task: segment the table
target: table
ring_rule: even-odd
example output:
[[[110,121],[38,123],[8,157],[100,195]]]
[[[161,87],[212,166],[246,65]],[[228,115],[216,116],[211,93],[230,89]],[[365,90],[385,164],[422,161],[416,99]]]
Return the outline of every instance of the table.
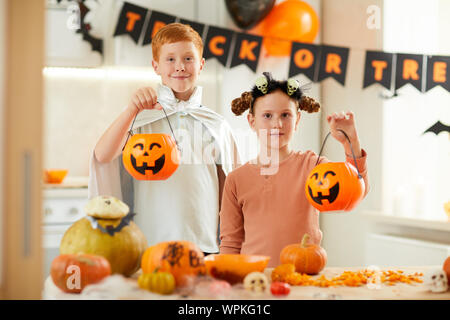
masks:
[[[291,293],[283,298],[274,297],[269,291],[263,294],[254,294],[245,290],[242,284],[234,285],[227,295],[212,297],[204,291],[196,290],[188,292],[180,292],[170,295],[159,295],[139,289],[136,282],[141,270],[128,279],[119,275],[113,275],[105,279],[104,283],[87,286],[81,294],[67,294],[58,289],[53,283],[50,277],[46,279],[43,292],[43,299],[149,299],[153,300],[206,299],[238,300],[245,299],[266,300],[275,299],[298,300],[327,300],[331,299],[352,300],[450,300],[450,290],[445,293],[431,293],[423,283],[416,283],[410,284],[400,283],[390,286],[384,284],[378,289],[372,289],[366,286],[354,287],[330,287],[326,288],[311,286],[291,286]],[[318,275],[313,278],[324,275],[328,278],[334,277],[345,271],[354,271],[366,269],[366,267],[327,267]],[[419,272],[424,274],[432,268],[443,268],[439,266],[424,266],[422,267],[397,267],[379,268],[382,270],[402,270],[407,275]],[[267,268],[264,272],[269,278],[273,268]]]

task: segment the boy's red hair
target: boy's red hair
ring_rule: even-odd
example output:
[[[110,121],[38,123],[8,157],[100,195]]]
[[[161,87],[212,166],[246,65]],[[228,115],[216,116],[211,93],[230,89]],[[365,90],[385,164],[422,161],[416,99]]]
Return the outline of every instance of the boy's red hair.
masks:
[[[199,34],[190,26],[185,24],[177,23],[171,23],[158,30],[152,40],[152,46],[153,60],[158,61],[161,47],[165,44],[178,42],[185,41],[192,42],[197,49],[199,53],[199,57],[202,58],[203,50],[203,43],[201,38]]]

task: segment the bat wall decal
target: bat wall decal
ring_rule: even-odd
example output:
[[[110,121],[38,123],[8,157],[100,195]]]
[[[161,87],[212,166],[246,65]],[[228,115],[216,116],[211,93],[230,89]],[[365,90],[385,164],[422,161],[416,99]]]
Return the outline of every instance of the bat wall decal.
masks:
[[[103,40],[101,39],[96,38],[89,34],[89,30],[92,29],[90,25],[84,22],[86,15],[90,10],[84,3],[84,1],[77,0],[80,10],[80,22],[81,28],[76,32],[78,33],[82,33],[83,37],[83,40],[87,41],[90,44],[93,51],[96,51],[103,55]]]
[[[87,217],[90,221],[92,226],[94,229],[98,229],[104,233],[106,233],[112,236],[117,232],[119,232],[132,221],[133,221],[133,217],[137,214],[129,212],[126,216],[122,218],[119,224],[115,227],[111,225],[106,225],[108,226],[104,227],[98,222],[98,218],[96,218],[92,216],[87,216]],[[104,221],[106,220],[104,219],[100,219]]]
[[[436,134],[437,135],[442,132],[446,132],[450,133],[450,126],[446,125],[439,121],[437,121],[437,122],[427,129],[425,130],[423,134],[427,133],[428,132],[432,132]]]
[[[58,5],[70,3],[77,3],[79,10],[79,20],[80,24],[79,29],[76,30],[76,33],[82,33],[82,39],[90,44],[93,51],[96,51],[103,55],[103,39],[94,37],[90,32],[92,27],[91,27],[90,23],[86,23],[85,20],[86,16],[90,10],[92,9],[85,5],[85,1],[90,2],[86,0],[55,0]],[[93,0],[98,4],[98,0]]]

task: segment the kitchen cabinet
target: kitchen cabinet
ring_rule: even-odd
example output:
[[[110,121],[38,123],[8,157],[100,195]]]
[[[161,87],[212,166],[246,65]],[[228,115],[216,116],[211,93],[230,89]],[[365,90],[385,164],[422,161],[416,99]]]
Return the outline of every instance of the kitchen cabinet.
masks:
[[[42,227],[42,231],[44,255],[43,273],[44,279],[49,275],[50,271],[51,263],[59,254],[59,247],[63,236],[67,229],[76,221],[85,216],[84,207],[87,203],[88,193],[87,188],[48,188],[43,191],[43,210],[44,214]]]

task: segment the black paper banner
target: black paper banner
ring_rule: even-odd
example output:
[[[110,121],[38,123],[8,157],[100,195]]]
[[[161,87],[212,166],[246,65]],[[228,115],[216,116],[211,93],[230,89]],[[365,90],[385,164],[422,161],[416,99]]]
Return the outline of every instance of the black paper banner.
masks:
[[[420,91],[422,91],[422,75],[423,59],[423,55],[411,54],[397,54],[396,71],[396,75],[395,88],[396,90],[409,83],[413,86]]]
[[[116,28],[114,33],[114,37],[124,34],[129,34],[136,44],[138,43],[139,39],[148,10],[130,3],[125,2],[122,8]]]
[[[257,36],[244,33],[237,33],[235,42],[234,51],[232,57],[230,68],[243,64],[247,65],[252,71],[256,72],[257,66],[259,59],[261,48],[262,41],[262,37]]]
[[[349,52],[349,48],[329,46],[325,45],[321,47],[319,75],[318,76],[318,81],[331,77],[343,85],[345,85],[346,73]]]
[[[234,32],[230,30],[217,27],[209,26],[207,33],[204,49],[204,58],[207,59],[214,57],[224,66],[226,66],[227,61],[229,54],[232,38]]]
[[[196,22],[184,19],[180,19],[180,23],[189,25],[198,33],[203,40],[203,34],[205,29],[205,25],[201,23]]]
[[[394,55],[390,53],[375,51],[366,51],[364,78],[363,89],[375,83],[379,83],[384,87],[389,90],[391,90],[391,86],[393,57]]]
[[[175,22],[176,18],[175,16],[170,15],[160,12],[152,10],[145,34],[143,44],[143,46],[151,43],[151,41],[156,32],[167,24]]]
[[[237,33],[232,30],[208,25],[187,19],[176,17],[162,12],[151,10],[150,18],[146,19],[150,10],[124,1],[113,37],[127,34],[138,44],[141,33],[144,33],[143,45],[150,44],[155,33],[164,26],[175,21],[189,25],[204,39],[204,59],[216,58],[225,67],[233,68],[245,63],[252,71],[256,72],[260,57],[262,42],[263,37],[244,33]],[[377,83],[389,90],[394,89],[394,93],[398,89],[409,83],[421,92],[427,92],[438,85],[450,92],[450,77],[447,72],[450,66],[450,56],[426,56],[418,54],[400,54],[377,51],[366,51],[363,85],[363,89]],[[288,78],[302,74],[314,82],[320,81],[331,77],[343,85],[345,84],[349,54],[350,48],[324,45],[320,46],[306,43],[292,42]],[[102,40],[90,37],[87,24],[83,34],[83,39],[90,42],[93,50],[102,53]],[[85,15],[88,11],[86,6],[80,6],[81,13]],[[228,67],[227,63],[229,58],[231,60]],[[232,53],[230,47],[234,43]],[[394,71],[394,61],[396,61],[396,66]],[[394,77],[395,83],[391,84]],[[236,36],[233,43],[233,38],[236,33]]]
[[[426,91],[427,91],[439,85],[448,91],[450,91],[450,78],[448,72],[450,65],[450,56],[427,56],[427,68],[426,87]]]
[[[320,46],[309,44],[294,42],[292,44],[292,49],[290,58],[289,77],[293,77],[298,74],[302,74],[309,78],[311,81],[315,82],[316,80],[315,72],[318,58],[319,58]]]

